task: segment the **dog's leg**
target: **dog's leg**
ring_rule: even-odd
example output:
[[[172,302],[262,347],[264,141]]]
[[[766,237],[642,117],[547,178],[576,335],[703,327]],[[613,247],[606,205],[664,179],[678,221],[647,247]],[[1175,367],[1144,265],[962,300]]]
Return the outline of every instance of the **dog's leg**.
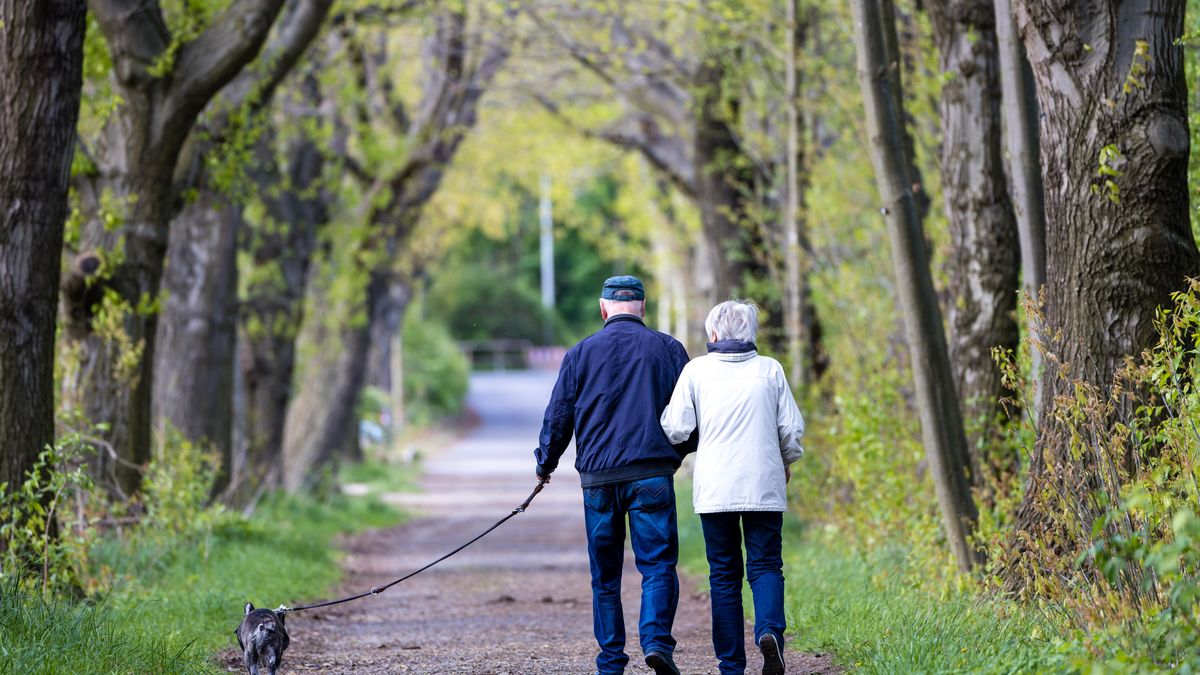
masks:
[[[275,649],[269,646],[266,650],[269,675],[276,675],[276,672],[279,666],[279,659]]]
[[[249,675],[260,675],[258,669],[258,656],[252,648],[245,650],[244,657],[245,663],[247,667]]]

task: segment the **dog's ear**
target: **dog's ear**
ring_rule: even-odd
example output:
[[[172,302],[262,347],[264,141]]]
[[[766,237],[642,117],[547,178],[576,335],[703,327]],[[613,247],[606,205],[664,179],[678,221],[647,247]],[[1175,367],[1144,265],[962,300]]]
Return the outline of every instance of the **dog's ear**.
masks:
[[[256,608],[254,606],[251,602],[247,602],[245,605],[244,610],[245,615],[247,615]]]

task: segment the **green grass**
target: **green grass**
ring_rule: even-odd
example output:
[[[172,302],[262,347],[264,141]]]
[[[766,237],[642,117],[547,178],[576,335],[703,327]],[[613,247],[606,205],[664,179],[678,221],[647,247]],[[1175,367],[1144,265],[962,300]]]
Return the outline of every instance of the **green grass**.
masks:
[[[373,500],[336,498],[325,504],[307,498],[277,497],[262,505],[252,519],[223,518],[203,540],[182,541],[172,536],[144,536],[135,541],[106,540],[95,549],[96,564],[110,568],[118,581],[108,596],[83,603],[46,601],[15,591],[11,584],[0,594],[0,673],[205,673],[222,672],[212,655],[234,644],[233,632],[247,600],[265,608],[323,598],[341,577],[334,537],[341,533],[394,524],[400,521],[400,513]]]
[[[804,532],[794,521],[785,527],[784,556],[789,648],[810,652],[832,652],[840,665],[859,673],[1010,673],[1060,671],[1055,644],[1042,636],[1054,635],[1053,627],[1033,614],[986,600],[966,591],[939,597],[904,582],[913,578],[901,550],[881,550],[870,555],[855,554]],[[702,578],[708,574],[699,519],[691,511],[689,485],[679,485],[681,563],[686,570]],[[748,615],[753,605],[745,603]]]
[[[360,484],[368,487],[368,494],[380,494],[388,492],[415,492],[418,488],[419,465],[413,463],[401,464],[369,459],[363,462],[349,463],[339,468],[338,480],[343,484]]]

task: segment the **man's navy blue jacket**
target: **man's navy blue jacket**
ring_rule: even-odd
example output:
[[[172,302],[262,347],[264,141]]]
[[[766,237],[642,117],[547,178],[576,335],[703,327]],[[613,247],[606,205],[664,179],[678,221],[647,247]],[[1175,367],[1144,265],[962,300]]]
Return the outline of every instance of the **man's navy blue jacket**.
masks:
[[[683,346],[674,338],[646,327],[639,317],[622,313],[609,318],[601,330],[581,341],[566,353],[546,412],[536,454],[538,476],[546,476],[554,471],[573,434],[576,441],[576,466],[584,487],[673,474],[686,454],[696,449],[695,435],[684,444],[671,446],[658,421],[669,401],[678,378],[689,358]]]

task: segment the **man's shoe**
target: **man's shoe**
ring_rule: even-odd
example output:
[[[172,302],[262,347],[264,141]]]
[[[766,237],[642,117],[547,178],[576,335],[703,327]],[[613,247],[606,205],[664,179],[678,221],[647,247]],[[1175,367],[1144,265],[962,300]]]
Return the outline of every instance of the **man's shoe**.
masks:
[[[759,647],[764,659],[764,665],[762,671],[762,675],[784,675],[785,671],[785,664],[782,652],[782,648],[776,636],[770,633],[762,635],[759,641]]]
[[[653,652],[646,655],[645,659],[645,663],[655,671],[656,675],[680,675],[680,672],[669,655],[659,652]]]

